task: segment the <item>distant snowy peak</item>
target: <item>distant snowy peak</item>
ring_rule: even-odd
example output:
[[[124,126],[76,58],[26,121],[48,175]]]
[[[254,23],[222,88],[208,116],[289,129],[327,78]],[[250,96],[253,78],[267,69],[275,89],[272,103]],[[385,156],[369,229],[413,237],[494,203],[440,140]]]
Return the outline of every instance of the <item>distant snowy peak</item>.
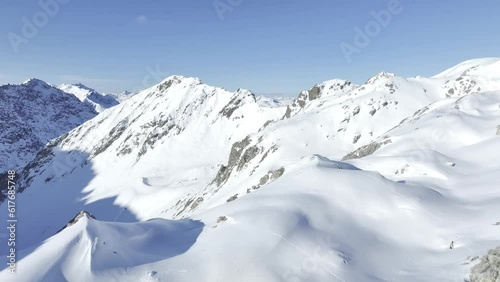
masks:
[[[30,79],[19,85],[0,85],[0,138],[2,142],[0,149],[0,172],[21,167],[31,160],[35,155],[48,141],[65,133],[93,117],[97,114],[92,107],[81,102],[77,98],[54,87],[39,79]]]
[[[51,85],[42,80],[35,78],[30,78],[22,83],[22,85],[33,86],[37,86],[35,85],[42,86],[46,86],[46,85],[50,86]]]
[[[294,99],[294,98],[290,97],[270,96],[264,95],[260,95],[255,97],[258,104],[262,107],[275,108],[286,107],[292,103],[293,103]]]
[[[104,95],[99,93],[93,89],[84,85],[80,83],[74,84],[62,84],[58,88],[67,93],[73,94],[75,96],[81,101],[92,105],[97,112],[101,112],[111,107],[118,105],[119,103],[117,99],[111,95]]]
[[[384,71],[377,74],[369,79],[366,84],[374,84],[381,80],[389,80],[393,78],[398,77],[396,74]]]
[[[461,76],[479,76],[484,77],[490,79],[500,79],[500,58],[483,58],[481,59],[475,59],[466,61],[448,69],[434,76],[433,78],[451,78],[451,77],[455,78]]]
[[[223,161],[233,141],[242,139],[250,133],[256,132],[265,124],[282,117],[285,109],[260,106],[252,92],[241,88],[233,93],[224,89],[203,84],[199,79],[180,76],[171,76],[160,83],[135,95],[123,103],[102,113],[94,119],[77,128],[66,135],[54,141],[54,146],[63,150],[85,152],[89,159],[103,158],[112,159],[138,167],[151,161],[156,161],[159,152],[169,152],[169,159],[183,159],[190,156],[199,160],[187,165],[204,167],[211,164],[206,170],[214,170],[215,166]],[[51,160],[53,155],[65,155],[57,150],[34,161],[32,166],[43,165]],[[47,180],[61,175],[47,175]],[[173,155],[169,150],[174,150]]]
[[[54,87],[54,86],[42,80],[35,78],[31,78],[18,85],[10,85],[13,86],[18,86],[19,88],[30,89],[38,91],[41,95],[50,95],[54,93],[53,91],[45,91]]]
[[[164,90],[171,87],[171,86],[176,85],[182,84],[186,86],[192,86],[199,85],[203,84],[201,80],[199,78],[193,77],[187,77],[180,75],[173,75],[166,78],[155,87],[159,90]]]
[[[77,84],[63,84],[58,87],[60,89],[68,93],[72,94],[76,97],[81,101],[84,102],[87,97],[93,93],[97,91],[84,85],[80,83],[75,83]]]
[[[134,92],[128,91],[127,90],[117,94],[112,94],[114,93],[107,94],[114,98],[114,99],[120,103],[121,103],[132,97],[138,93]]]
[[[357,86],[353,84],[350,81],[337,79],[332,79],[319,84],[317,84],[310,89],[306,91],[302,91],[294,102],[288,105],[284,118],[288,118],[302,111],[307,108],[312,101],[319,100],[319,98],[334,97],[339,97],[344,95],[348,93]]]
[[[485,91],[495,91],[500,89],[500,58],[486,58],[484,59],[480,59],[470,60],[459,64],[433,77],[434,79],[443,81],[444,85],[442,87],[448,97],[459,96]]]

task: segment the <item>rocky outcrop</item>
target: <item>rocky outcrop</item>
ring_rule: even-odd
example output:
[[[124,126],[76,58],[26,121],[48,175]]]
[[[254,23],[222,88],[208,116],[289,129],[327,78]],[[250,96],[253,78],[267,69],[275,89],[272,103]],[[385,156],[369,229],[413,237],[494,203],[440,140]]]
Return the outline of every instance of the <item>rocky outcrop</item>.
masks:
[[[469,78],[466,73],[459,77],[454,80],[450,80],[446,82],[444,86],[444,90],[446,97],[451,97],[467,95],[471,93],[477,92],[481,91],[481,87],[477,85],[479,84],[473,78]]]
[[[0,150],[0,172],[13,169],[19,169],[34,159],[35,155],[46,145],[48,141],[70,131],[90,119],[97,115],[96,111],[89,105],[82,102],[72,95],[64,92],[38,79],[31,79],[20,85],[6,85],[0,86],[0,139],[2,143]]]
[[[250,162],[253,159],[259,154],[261,149],[257,146],[249,146],[251,142],[250,138],[246,137],[245,139],[239,142],[234,143],[232,147],[227,165],[222,165],[219,170],[214,182],[218,186],[220,186],[227,181],[232,171],[235,169],[239,171],[244,168],[246,164]]]
[[[500,247],[490,250],[487,255],[482,258],[480,263],[473,267],[471,271],[470,278],[470,282],[500,282]]]
[[[390,139],[386,139],[386,140],[378,142],[378,141],[373,142],[367,145],[363,146],[352,152],[343,157],[342,161],[343,160],[357,159],[362,158],[368,156],[372,154],[383,146],[392,142]]]
[[[235,94],[233,98],[230,101],[220,112],[220,114],[228,119],[230,119],[234,112],[242,105],[247,102],[251,102],[256,103],[256,99],[254,94],[248,90],[242,89],[238,89]]]
[[[321,97],[322,89],[320,85],[315,85],[314,87],[307,91],[303,91],[298,97],[292,104],[288,106],[284,117],[282,118],[290,118],[290,117],[298,112],[305,107],[308,101],[312,101],[317,99]]]
[[[58,233],[67,228],[77,223],[80,219],[85,217],[86,218],[96,219],[93,215],[88,212],[84,210],[83,210],[79,212],[74,218],[69,221],[67,225],[58,231],[56,232]]]

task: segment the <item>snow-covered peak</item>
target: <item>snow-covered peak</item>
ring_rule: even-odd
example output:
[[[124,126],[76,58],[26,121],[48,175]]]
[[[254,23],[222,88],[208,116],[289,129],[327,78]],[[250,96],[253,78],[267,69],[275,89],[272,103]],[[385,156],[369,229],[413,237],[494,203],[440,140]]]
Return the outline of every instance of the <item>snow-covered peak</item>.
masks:
[[[44,81],[36,78],[31,78],[26,80],[21,84],[25,85],[32,84],[38,84],[47,85],[49,84]]]
[[[247,89],[242,88],[238,88],[236,91],[236,93],[241,95],[248,96],[255,96],[255,94],[249,90]]]
[[[258,104],[262,107],[268,107],[273,108],[286,107],[292,103],[293,103],[294,99],[294,98],[290,97],[270,96],[262,95],[260,95],[255,97]]]
[[[73,85],[82,89],[83,89],[93,92],[97,92],[96,90],[85,85],[79,82],[74,84]]]
[[[490,58],[485,58],[469,60],[461,63],[438,74],[433,77],[435,78],[454,78],[462,76],[479,76],[490,79],[500,79],[500,58],[496,57]]]
[[[74,84],[61,84],[58,88],[67,93],[69,93],[77,97],[81,101],[89,104],[93,106],[97,112],[101,112],[108,108],[115,106],[120,103],[111,95],[104,95],[99,93],[94,89],[80,83]]]
[[[44,88],[46,89],[51,87],[53,86],[44,81],[36,78],[30,78],[22,83],[21,85],[22,85],[33,88],[36,87]]]
[[[157,85],[155,86],[158,88],[163,90],[173,85],[178,84],[189,85],[193,85],[202,84],[202,82],[199,78],[193,77],[187,77],[180,75],[173,75],[166,78]]]
[[[121,103],[132,97],[137,94],[138,94],[137,92],[133,92],[125,90],[125,91],[122,92],[118,94],[112,93],[106,94],[104,95],[109,95],[114,98],[114,99],[120,103]]]
[[[95,90],[80,83],[75,83],[77,84],[61,84],[58,88],[77,97],[79,100],[83,102],[90,95],[95,92],[97,92]]]
[[[333,80],[328,80],[314,86],[319,88],[323,90],[322,96],[341,95],[342,95],[348,92],[357,86],[350,81],[349,80],[337,79],[331,79]]]
[[[469,94],[476,93],[483,91],[495,91],[500,89],[500,58],[485,58],[483,59],[476,59],[467,61],[459,64],[431,78],[432,81],[438,81],[442,84],[441,89],[446,96],[461,96]]]
[[[398,77],[396,74],[384,71],[382,71],[369,79],[366,84],[373,84],[378,82],[382,80],[389,80],[393,78]]]
[[[2,140],[0,148],[0,173],[8,169],[20,168],[32,159],[39,150],[43,148],[50,139],[56,138],[95,116],[96,112],[93,108],[81,102],[73,96],[38,79],[31,79],[19,85],[8,85],[0,86],[0,132],[0,139]]]
[[[340,86],[348,84],[352,84],[352,82],[348,80],[340,79],[329,79],[331,80],[327,80],[319,84],[322,85],[329,86],[333,86],[337,85]]]

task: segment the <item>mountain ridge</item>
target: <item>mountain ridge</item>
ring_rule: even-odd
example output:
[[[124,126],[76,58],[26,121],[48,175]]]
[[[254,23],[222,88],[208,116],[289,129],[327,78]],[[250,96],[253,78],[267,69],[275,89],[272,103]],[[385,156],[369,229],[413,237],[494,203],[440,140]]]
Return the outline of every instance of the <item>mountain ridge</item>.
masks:
[[[73,95],[83,102],[93,106],[95,110],[99,113],[107,109],[119,104],[118,100],[116,100],[114,96],[110,95],[104,95],[99,93],[94,89],[80,83],[76,83],[74,84],[63,84],[57,87],[65,92]]]
[[[0,105],[2,109],[1,122],[3,144],[0,153],[2,161],[0,165],[0,171],[5,171],[9,169],[17,169],[25,165],[49,140],[57,137],[97,115],[94,109],[81,103],[78,99],[38,79],[30,79],[19,85],[6,85],[0,86]]]
[[[69,217],[85,209],[93,213],[100,220],[88,220],[98,234],[83,244],[89,260],[98,268],[73,269],[70,265],[39,266],[45,276],[66,279],[80,275],[91,280],[124,279],[141,280],[200,281],[208,277],[223,281],[242,279],[265,281],[362,281],[366,280],[443,281],[466,279],[475,257],[500,244],[494,224],[498,219],[500,196],[495,189],[499,164],[493,152],[500,144],[496,131],[500,120],[500,87],[495,74],[489,73],[490,63],[483,69],[472,61],[473,72],[446,72],[447,76],[405,78],[382,71],[360,86],[345,80],[328,80],[300,93],[292,103],[269,107],[248,90],[229,91],[204,84],[197,78],[171,76],[54,140],[20,174],[25,190],[19,196],[20,203],[32,208],[18,211],[25,225],[30,227],[31,234],[20,234],[24,247],[39,246],[45,250],[49,245],[58,250],[49,256],[41,251],[23,254],[20,264],[31,265],[43,260],[56,261],[61,257],[76,258],[53,241],[41,242],[66,224]],[[110,224],[105,221],[142,221],[127,224],[127,236],[116,236],[123,241],[141,234],[140,225],[148,224],[154,218],[169,219],[176,225],[191,219],[204,226],[185,252],[173,257],[163,254],[155,262],[145,261],[142,255],[135,263],[110,266],[102,261],[114,256],[113,251],[126,257],[135,253],[134,249],[113,245],[114,250],[106,249],[97,238],[106,237],[123,223]],[[85,220],[56,235],[67,236],[70,251],[79,245],[74,243]],[[156,257],[155,240],[138,241],[140,245],[148,241],[148,254]],[[66,200],[50,209],[44,207],[45,203],[62,197]],[[180,236],[190,231],[173,228],[171,232]],[[33,219],[33,212],[49,221],[40,222]],[[169,272],[164,269],[187,269],[191,271]],[[153,227],[154,232],[164,233],[161,227]],[[231,265],[223,269],[215,265]]]

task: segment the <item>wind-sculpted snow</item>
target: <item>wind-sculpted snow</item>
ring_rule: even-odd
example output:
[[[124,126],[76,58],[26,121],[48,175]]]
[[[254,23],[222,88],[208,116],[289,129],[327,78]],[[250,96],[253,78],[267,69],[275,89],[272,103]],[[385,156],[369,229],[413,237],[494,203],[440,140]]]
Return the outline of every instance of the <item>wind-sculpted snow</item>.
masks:
[[[251,92],[243,89],[233,92],[203,84],[199,79],[174,76],[108,110],[50,143],[19,175],[26,188],[18,197],[19,205],[33,207],[19,211],[30,234],[23,235],[24,249],[18,269],[34,267],[41,276],[22,273],[24,280],[127,281],[464,281],[486,251],[499,246],[500,193],[498,189],[500,166],[498,158],[500,113],[499,72],[491,73],[500,59],[486,59],[466,62],[432,78],[405,78],[386,72],[379,73],[360,86],[343,80],[325,81],[301,93],[293,103],[275,107],[257,100]],[[81,209],[92,213],[97,219],[80,219],[55,235]],[[143,234],[162,234],[175,239],[149,238]],[[104,221],[131,221],[136,217],[141,223],[112,223]],[[83,256],[85,264],[77,268],[75,261]],[[124,245],[108,244],[110,236]],[[52,201],[61,201],[49,209],[44,205]],[[161,250],[177,250],[174,256]],[[9,274],[4,270],[0,275],[0,281]],[[149,220],[157,217],[174,221]]]
[[[204,228],[202,222],[193,220],[171,221],[160,219],[156,219],[139,223],[126,223],[102,222],[94,219],[87,214],[83,214],[72,224],[68,226],[36,248],[34,253],[23,252],[19,255],[23,258],[23,268],[30,271],[23,271],[19,270],[15,277],[15,281],[93,281],[99,280],[104,281],[123,280],[119,277],[125,273],[119,270],[138,266],[157,263],[181,255],[191,248]],[[2,281],[14,281],[8,276],[1,273]],[[151,271],[144,274],[144,278],[154,276],[156,271]],[[42,256],[47,260],[42,265],[37,260]],[[45,271],[51,267],[54,271]]]

